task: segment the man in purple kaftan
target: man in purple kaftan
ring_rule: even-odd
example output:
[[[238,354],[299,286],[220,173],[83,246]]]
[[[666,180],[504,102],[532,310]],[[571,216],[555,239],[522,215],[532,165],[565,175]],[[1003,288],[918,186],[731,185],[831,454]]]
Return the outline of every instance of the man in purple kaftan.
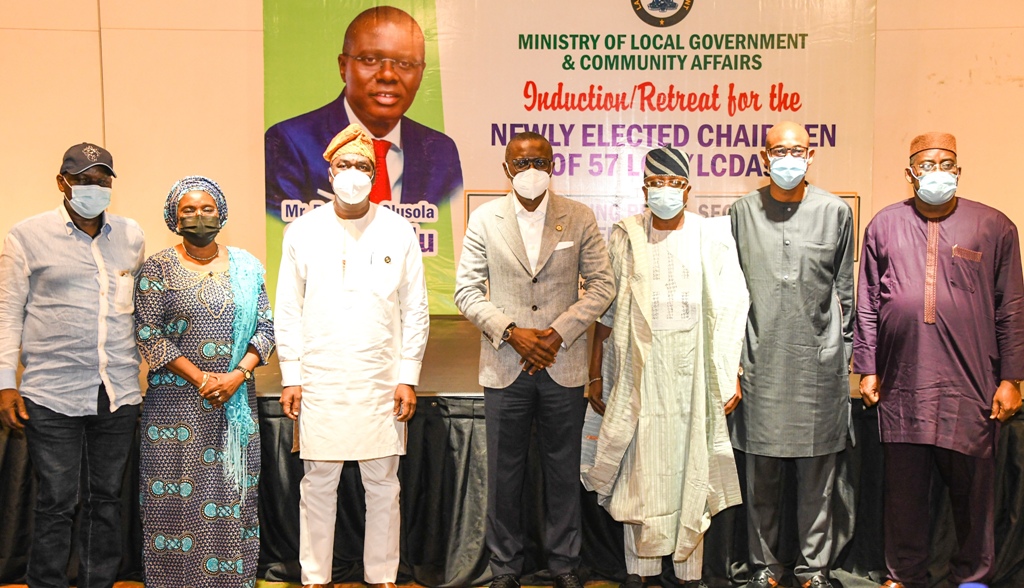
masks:
[[[862,375],[860,390],[867,406],[878,402],[878,418],[885,459],[885,550],[890,586],[910,588],[926,586],[929,549],[929,495],[932,473],[936,468],[950,491],[959,550],[950,561],[952,582],[986,581],[994,561],[994,472],[997,423],[1013,416],[1021,406],[1020,380],[1024,374],[1024,290],[1017,228],[1004,214],[986,205],[954,196],[960,174],[953,135],[931,132],[913,139],[906,177],[915,189],[915,197],[883,208],[866,228],[861,262],[854,347],[854,370]]]

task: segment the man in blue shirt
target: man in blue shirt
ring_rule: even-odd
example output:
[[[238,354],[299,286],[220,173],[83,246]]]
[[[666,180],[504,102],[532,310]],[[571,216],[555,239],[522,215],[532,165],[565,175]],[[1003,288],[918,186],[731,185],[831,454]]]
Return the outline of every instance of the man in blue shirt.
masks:
[[[72,523],[81,487],[82,513],[79,532],[79,571],[76,585],[81,588],[112,587],[121,559],[120,489],[135,430],[141,396],[139,385],[139,356],[134,343],[133,302],[134,279],[144,257],[144,234],[136,222],[107,213],[114,174],[111,154],[97,145],[83,142],[68,149],[56,180],[64,201],[55,209],[17,223],[6,237],[0,257],[0,422],[15,430],[25,429],[30,457],[39,480],[32,545],[27,577],[29,587],[68,586],[65,571],[69,560]],[[19,356],[24,369],[19,388],[15,378]]]

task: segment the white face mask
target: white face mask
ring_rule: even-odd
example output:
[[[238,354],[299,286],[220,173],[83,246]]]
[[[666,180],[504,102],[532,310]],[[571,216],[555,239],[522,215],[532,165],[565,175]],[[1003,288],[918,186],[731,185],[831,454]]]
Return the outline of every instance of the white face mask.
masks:
[[[669,220],[675,218],[683,209],[685,205],[684,200],[684,190],[681,188],[674,188],[667,186],[662,187],[653,187],[647,188],[647,203],[653,214],[657,217],[664,220]]]
[[[548,173],[541,171],[532,167],[515,175],[512,179],[512,184],[515,191],[518,195],[528,200],[534,200],[543,195],[547,191],[551,177]]]
[[[332,178],[332,188],[338,199],[343,203],[350,205],[354,205],[362,203],[370,194],[372,186],[371,178],[364,173],[354,168],[350,168],[339,172]]]
[[[68,184],[71,188],[72,195],[69,204],[76,213],[87,219],[92,219],[101,215],[110,204],[112,191],[111,188],[95,185],[72,185]]]
[[[770,158],[770,168],[769,172],[772,179],[776,185],[785,190],[790,190],[797,186],[804,178],[808,167],[808,163],[806,159],[798,158],[791,155],[787,155],[782,158]]]
[[[937,206],[949,202],[955,194],[957,189],[958,177],[948,172],[936,171],[919,176],[914,176],[918,181],[917,195],[923,201],[928,204]]]

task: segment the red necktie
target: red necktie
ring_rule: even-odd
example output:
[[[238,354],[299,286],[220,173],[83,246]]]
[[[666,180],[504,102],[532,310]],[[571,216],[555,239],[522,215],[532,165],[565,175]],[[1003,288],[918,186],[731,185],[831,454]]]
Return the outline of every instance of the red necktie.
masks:
[[[392,199],[391,187],[386,160],[387,154],[391,145],[390,141],[374,139],[373,141],[376,163],[376,175],[373,186],[371,190],[369,198],[371,202],[378,203]]]

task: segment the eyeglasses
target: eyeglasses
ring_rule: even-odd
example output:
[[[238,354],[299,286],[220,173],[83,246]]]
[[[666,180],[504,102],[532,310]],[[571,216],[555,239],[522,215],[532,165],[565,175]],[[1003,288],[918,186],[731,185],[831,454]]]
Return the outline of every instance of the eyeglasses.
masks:
[[[550,169],[552,164],[552,160],[545,158],[521,158],[519,159],[513,159],[512,163],[517,171],[524,171],[531,167],[531,166],[539,170],[546,171]]]
[[[766,150],[772,157],[781,158],[785,157],[787,154],[791,154],[797,158],[803,159],[807,157],[809,153],[808,147],[798,146],[790,147],[788,148],[784,146],[774,146]]]
[[[684,188],[688,185],[688,181],[686,179],[678,178],[673,178],[669,179],[663,178],[658,178],[650,178],[644,181],[644,185],[649,188],[661,188],[667,186],[671,188],[680,189]]]
[[[919,173],[915,174],[919,176],[938,170],[950,173],[957,175],[958,171],[956,162],[952,160],[944,160],[939,163],[936,163],[932,161],[925,161],[910,165],[910,166]]]
[[[425,62],[405,60],[371,55],[356,55],[342,54],[356,61],[361,68],[368,71],[375,71],[383,68],[386,62],[391,62],[392,68],[405,73],[411,72],[425,65]]]

